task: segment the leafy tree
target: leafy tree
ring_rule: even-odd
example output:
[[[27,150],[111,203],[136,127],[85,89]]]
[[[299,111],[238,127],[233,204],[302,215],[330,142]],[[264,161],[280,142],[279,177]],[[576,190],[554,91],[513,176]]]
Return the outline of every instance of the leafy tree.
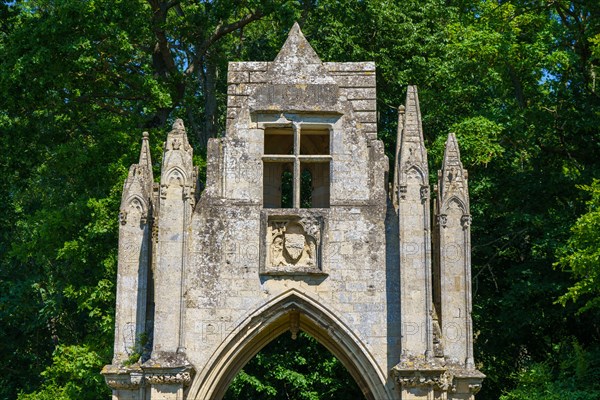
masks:
[[[514,374],[517,381],[517,387],[501,396],[499,400],[519,400],[523,399],[534,400],[561,399],[587,400],[600,398],[600,388],[599,381],[600,369],[598,348],[584,349],[575,341],[569,343],[565,342],[556,347],[554,355],[560,362],[539,362],[531,363]]]
[[[96,385],[95,396],[102,397],[108,392],[96,377],[99,362],[92,363],[89,357],[109,361],[112,344],[114,303],[114,279],[116,271],[116,222],[114,215],[119,203],[120,189],[129,164],[133,162],[138,133],[148,113],[161,104],[161,92],[149,69],[149,60],[141,49],[145,42],[143,24],[139,23],[142,13],[135,2],[56,2],[34,1],[2,3],[10,17],[0,38],[2,57],[0,61],[0,144],[3,155],[0,182],[4,212],[1,220],[0,301],[1,353],[7,367],[0,384],[1,397],[15,398],[18,391],[33,391],[43,379],[47,384],[52,372],[41,375],[53,363],[74,362],[90,375],[86,378],[76,374],[71,377],[74,382],[83,378],[82,387]],[[61,371],[61,383],[72,369],[65,365],[53,365]]]
[[[569,288],[567,293],[560,297],[560,303],[565,304],[568,300],[577,301],[585,298],[585,303],[580,312],[600,308],[600,180],[594,180],[591,186],[583,186],[584,190],[590,193],[592,197],[588,202],[588,212],[579,217],[571,229],[571,236],[567,242],[558,263],[570,271],[577,280],[574,285]]]

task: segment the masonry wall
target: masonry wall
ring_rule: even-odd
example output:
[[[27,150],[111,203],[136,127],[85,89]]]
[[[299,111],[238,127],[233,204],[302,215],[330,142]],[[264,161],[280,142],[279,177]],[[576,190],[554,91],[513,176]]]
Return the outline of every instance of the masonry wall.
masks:
[[[209,158],[222,160],[222,170],[209,171],[209,179],[218,188],[207,188],[192,218],[192,245],[185,285],[185,346],[188,359],[201,371],[221,343],[250,313],[289,289],[296,288],[329,308],[351,327],[376,359],[380,369],[386,374],[398,359],[399,334],[397,308],[386,306],[390,297],[397,303],[397,286],[389,276],[396,274],[394,265],[386,265],[386,256],[395,250],[397,239],[386,235],[387,196],[385,191],[388,162],[383,152],[383,145],[376,137],[375,72],[373,63],[325,63],[326,71],[339,87],[339,99],[335,107],[339,112],[334,115],[313,110],[292,111],[288,116],[295,121],[332,124],[330,208],[309,210],[324,217],[326,224],[322,262],[323,275],[275,276],[261,275],[261,226],[263,170],[262,160],[264,131],[259,123],[279,116],[263,111],[252,112],[253,95],[259,87],[267,83],[267,63],[230,63],[227,135],[211,143]]]

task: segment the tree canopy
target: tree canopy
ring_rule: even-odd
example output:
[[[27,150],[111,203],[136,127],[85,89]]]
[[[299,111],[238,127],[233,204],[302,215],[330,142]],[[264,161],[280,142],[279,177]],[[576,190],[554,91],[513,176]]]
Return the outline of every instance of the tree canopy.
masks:
[[[300,0],[278,1],[257,0],[201,1],[179,0],[14,0],[0,2],[0,200],[0,352],[4,366],[0,381],[0,398],[41,399],[101,399],[110,394],[98,371],[111,360],[115,293],[118,206],[123,182],[130,164],[136,161],[142,131],[149,131],[156,161],[170,121],[183,117],[202,166],[206,140],[224,133],[227,61],[272,61],[295,20],[323,61],[376,61],[380,136],[392,160],[396,134],[397,106],[403,103],[407,84],[418,85],[432,172],[440,165],[446,134],[456,132],[465,166],[469,169],[473,220],[473,293],[476,360],[487,377],[478,399],[556,398],[589,399],[600,397],[600,347],[600,82],[600,3],[591,1],[493,0]],[[271,376],[257,374],[258,366],[279,363],[275,344],[248,365],[232,390],[238,390],[245,381],[254,390],[277,387]],[[317,369],[336,386],[341,378],[330,358],[321,357]],[[322,388],[314,375],[288,372],[283,377],[296,377],[296,384]]]

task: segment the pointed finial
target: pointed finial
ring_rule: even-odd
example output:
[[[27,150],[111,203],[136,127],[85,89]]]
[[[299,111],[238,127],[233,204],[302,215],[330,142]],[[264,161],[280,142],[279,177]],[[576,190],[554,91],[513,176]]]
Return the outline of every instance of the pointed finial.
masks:
[[[404,117],[402,124],[398,124],[398,128],[402,128],[402,132],[399,132],[400,136],[400,145],[401,151],[400,158],[409,163],[420,164],[427,164],[427,152],[425,149],[425,142],[423,138],[423,127],[421,123],[421,111],[419,107],[419,97],[416,86],[409,86],[406,95],[406,101],[404,111]]]
[[[455,133],[449,133],[445,146],[444,157],[441,171],[438,172],[438,183],[440,190],[440,205],[439,209],[444,210],[447,206],[448,199],[455,197],[461,200],[464,208],[463,212],[468,214],[469,210],[468,186],[467,182],[468,178],[468,173],[463,167],[460,157],[460,152]]]
[[[300,33],[301,35],[301,30],[299,25],[297,21],[295,21],[293,25],[293,26],[288,34],[289,37],[292,33],[296,34]]]
[[[143,132],[142,137],[142,144],[138,163],[141,167],[146,169],[149,174],[152,174],[151,155],[149,145],[149,132]]]
[[[454,132],[450,132],[448,136],[447,143],[452,143],[450,144],[456,147],[457,147],[457,141],[456,136]]]
[[[142,136],[142,140],[138,163],[130,166],[129,172],[124,184],[121,206],[122,217],[121,221],[122,225],[126,223],[127,212],[132,196],[140,196],[146,206],[150,204],[153,184],[153,179],[151,155],[149,141],[149,136],[148,132],[143,132]]]
[[[274,61],[277,63],[292,64],[320,64],[321,60],[306,39],[301,30],[299,25],[296,21],[288,34],[288,37]]]
[[[411,167],[415,167],[421,174],[422,184],[426,184],[428,177],[427,158],[427,154],[424,143],[418,95],[416,86],[412,85],[408,87],[406,99],[404,107],[399,107],[398,140],[399,143],[397,161],[400,169],[398,177],[400,182],[406,182],[406,173]]]
[[[462,164],[460,160],[460,152],[455,134],[451,132],[448,136],[447,140],[445,144],[445,149],[444,156],[443,167],[452,166],[460,166],[462,169]]]
[[[413,85],[408,86],[406,101],[406,107],[405,111],[406,115],[405,126],[405,135],[407,139],[413,137],[417,141],[423,142],[423,136],[420,110],[417,87]]]
[[[185,131],[185,128],[184,123],[182,119],[178,118],[179,119],[176,119],[172,126],[172,130],[181,130]]]
[[[165,151],[176,150],[182,150],[186,151],[191,150],[187,136],[187,133],[182,119],[178,118],[173,122],[172,129],[168,134],[165,144]],[[163,157],[163,166],[166,160]]]

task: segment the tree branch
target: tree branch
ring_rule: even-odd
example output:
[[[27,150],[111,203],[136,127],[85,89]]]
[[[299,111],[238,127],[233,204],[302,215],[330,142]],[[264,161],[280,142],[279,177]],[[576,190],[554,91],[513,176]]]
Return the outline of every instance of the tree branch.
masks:
[[[239,20],[231,24],[223,25],[222,21],[218,24],[213,33],[198,46],[194,59],[185,72],[186,75],[193,73],[197,65],[205,55],[209,48],[220,39],[229,33],[244,27],[250,23],[263,17],[264,13],[259,10],[246,15]]]
[[[167,16],[169,9],[179,4],[179,0],[175,0],[167,3],[156,0],[147,0],[153,11],[151,27],[156,37],[157,41],[153,50],[153,56],[155,68],[160,75],[165,76],[168,74],[174,74],[178,73],[175,61],[170,49],[166,33],[163,27],[166,22]]]

